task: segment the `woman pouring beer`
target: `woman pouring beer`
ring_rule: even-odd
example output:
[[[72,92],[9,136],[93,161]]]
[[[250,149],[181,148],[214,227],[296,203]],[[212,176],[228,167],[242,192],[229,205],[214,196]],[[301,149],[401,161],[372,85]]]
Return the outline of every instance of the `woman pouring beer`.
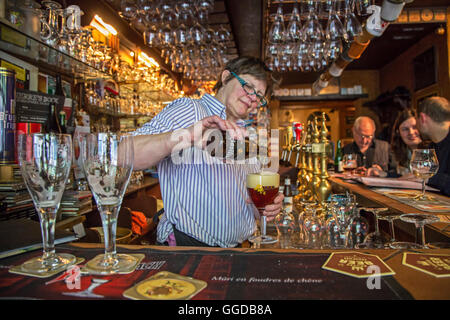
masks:
[[[199,99],[181,98],[172,102],[150,121],[134,132],[135,136],[135,156],[134,169],[140,170],[157,165],[164,208],[164,212],[158,225],[157,234],[158,243],[167,245],[237,247],[252,236],[256,229],[256,217],[259,212],[249,197],[246,185],[247,174],[261,172],[261,163],[257,160],[253,161],[235,162],[207,156],[204,133],[212,129],[224,130],[234,139],[242,139],[249,134],[242,124],[251,112],[261,105],[267,106],[266,96],[271,92],[273,83],[272,75],[261,60],[251,57],[239,57],[229,62],[220,75],[214,89],[216,95],[205,94]],[[280,194],[260,211],[270,221],[280,212],[284,195]]]

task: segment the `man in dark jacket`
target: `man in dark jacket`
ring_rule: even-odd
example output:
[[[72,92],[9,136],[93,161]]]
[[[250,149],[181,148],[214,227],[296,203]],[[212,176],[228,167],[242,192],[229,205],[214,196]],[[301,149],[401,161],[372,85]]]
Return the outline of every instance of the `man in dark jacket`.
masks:
[[[386,177],[388,171],[392,165],[392,161],[389,143],[374,138],[376,128],[375,123],[371,118],[362,115],[355,120],[352,130],[354,142],[346,145],[343,149],[343,154],[356,154],[358,165],[357,171],[369,176],[379,176]]]
[[[450,112],[450,108],[448,100],[442,97],[430,97],[421,102],[417,107],[417,125],[419,130],[423,137],[431,140],[432,142],[428,148],[435,148],[439,163],[439,169],[437,173],[429,179],[427,184],[432,187],[439,189],[445,195],[450,196]]]

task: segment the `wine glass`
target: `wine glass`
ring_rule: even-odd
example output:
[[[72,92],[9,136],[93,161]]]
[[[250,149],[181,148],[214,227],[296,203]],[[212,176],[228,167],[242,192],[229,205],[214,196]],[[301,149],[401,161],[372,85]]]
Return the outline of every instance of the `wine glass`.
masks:
[[[367,235],[362,244],[358,245],[358,248],[384,248],[390,241],[390,236],[383,232],[380,232],[379,227],[378,219],[380,213],[388,210],[388,208],[373,208],[363,207],[359,209],[370,212],[374,215],[375,223],[375,231]]]
[[[379,220],[383,220],[388,221],[391,235],[391,239],[389,243],[388,244],[390,248],[395,249],[404,249],[405,247],[406,246],[401,243],[403,242],[398,242],[395,237],[394,220],[399,219],[400,215],[401,214],[395,213],[386,213],[388,214],[383,214],[378,217]]]
[[[335,223],[339,228],[340,237],[338,242],[336,243],[336,247],[345,247],[347,243],[347,233],[349,225],[352,220],[354,212],[354,207],[356,207],[355,197],[354,195],[340,194],[333,194],[330,198],[333,204],[331,206],[333,215],[335,219]]]
[[[70,135],[62,134],[21,134],[18,139],[18,153],[21,172],[25,183],[39,216],[43,240],[43,255],[27,261],[22,265],[22,270],[36,273],[40,273],[64,269],[76,262],[76,257],[70,254],[63,253],[55,254],[54,237],[56,216],[69,174],[71,168],[72,152],[72,140]]]
[[[369,229],[369,223],[366,218],[365,218],[360,215],[360,210],[363,208],[358,208],[354,207],[355,213],[350,224],[347,236],[347,247],[352,248],[357,247],[364,242],[367,236]]]
[[[302,26],[301,25],[301,20],[298,6],[297,2],[295,2],[293,8],[290,19],[289,18],[288,26],[286,30],[286,37],[288,42],[292,42],[296,43],[301,40],[300,39]]]
[[[133,137],[125,134],[103,133],[92,134],[86,135],[82,141],[81,151],[84,171],[90,188],[98,207],[101,217],[103,228],[105,247],[105,253],[97,256],[86,264],[89,269],[95,273],[102,274],[111,274],[131,269],[139,262],[136,258],[127,254],[118,254],[116,251],[116,238],[117,220],[124,194],[128,185],[133,167],[134,154]]]
[[[317,206],[309,206],[305,208],[305,217],[303,223],[303,228],[305,237],[306,247],[313,249],[319,249],[322,247],[323,235],[324,229],[322,224],[323,224],[321,220],[317,214]]]
[[[402,214],[399,218],[403,221],[415,224],[416,230],[416,234],[415,238],[416,240],[416,244],[422,248],[428,248],[426,245],[425,238],[424,225],[434,223],[440,221],[439,217],[434,215],[414,213],[410,213],[408,214]]]
[[[303,245],[306,241],[306,232],[304,227],[304,223],[305,219],[317,204],[315,201],[311,201],[301,200],[299,204],[300,208],[299,207],[299,212],[297,220],[298,220],[299,232],[299,243]]]
[[[427,197],[425,196],[426,182],[427,180],[438,172],[439,167],[439,163],[434,149],[414,149],[411,158],[410,164],[411,172],[418,178],[422,178],[422,194],[414,199],[419,200],[427,200]]]
[[[347,42],[351,42],[354,38],[363,34],[363,30],[361,25],[359,21],[353,12],[354,5],[354,1],[352,0],[345,0],[345,15],[344,30],[345,28],[344,38]]]
[[[266,234],[266,217],[263,213],[265,206],[272,203],[278,194],[279,184],[280,177],[278,173],[266,171],[260,171],[262,172],[248,174],[246,180],[247,189],[251,199],[258,210],[260,217],[260,228],[261,230],[260,235],[256,235],[249,238],[249,241],[253,243],[266,244],[271,244],[277,242],[277,239]]]
[[[351,175],[353,170],[354,170],[358,167],[357,154],[344,154],[343,159],[343,168],[345,172],[345,175]]]

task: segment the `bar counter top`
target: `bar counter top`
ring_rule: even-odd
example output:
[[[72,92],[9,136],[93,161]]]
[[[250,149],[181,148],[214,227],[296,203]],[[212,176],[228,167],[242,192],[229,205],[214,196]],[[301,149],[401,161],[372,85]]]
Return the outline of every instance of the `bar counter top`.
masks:
[[[6,299],[49,299],[53,300],[78,299],[98,300],[103,299],[128,299],[122,294],[128,289],[159,272],[166,271],[206,282],[206,287],[192,297],[192,300],[295,300],[305,299],[370,300],[450,299],[450,279],[449,275],[450,257],[450,249],[406,250],[322,250],[227,248],[174,247],[118,245],[117,253],[140,253],[145,255],[135,271],[127,274],[100,276],[81,273],[78,289],[73,286],[69,286],[71,273],[60,273],[47,278],[39,278],[9,273],[8,269],[40,254],[40,250],[0,260],[0,297]],[[379,277],[364,269],[366,276],[361,278],[323,268],[324,264],[333,262],[330,258],[333,253],[337,259],[337,263],[349,265],[363,261],[362,257],[378,256],[394,274]],[[102,244],[72,243],[58,246],[56,252],[67,252],[86,259],[81,265],[104,251]],[[423,266],[432,264],[441,271],[445,268],[448,275],[439,277],[404,264],[405,252],[409,255],[426,254],[421,256]],[[81,297],[67,295],[68,292],[82,292],[89,288],[96,295]],[[367,261],[365,267],[373,265]]]

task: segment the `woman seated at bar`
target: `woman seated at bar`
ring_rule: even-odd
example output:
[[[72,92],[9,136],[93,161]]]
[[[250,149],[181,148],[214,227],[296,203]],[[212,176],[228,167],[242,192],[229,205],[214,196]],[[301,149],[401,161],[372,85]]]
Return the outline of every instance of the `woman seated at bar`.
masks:
[[[246,187],[246,177],[248,173],[258,172],[261,167],[260,163],[228,163],[206,156],[204,151],[194,147],[204,147],[203,134],[210,129],[219,129],[240,138],[248,133],[240,125],[258,106],[267,104],[265,97],[272,89],[272,76],[268,68],[259,59],[251,57],[241,57],[230,61],[220,75],[215,87],[215,96],[204,94],[200,99],[180,98],[167,105],[159,114],[135,132],[135,171],[157,165],[165,212],[162,216],[157,228],[157,243],[180,246],[205,246],[236,247],[250,237],[256,230],[256,207],[251,203]],[[269,222],[281,211],[283,195],[279,194],[271,205],[267,205],[263,213]],[[191,157],[193,161],[179,161]],[[186,157],[176,157],[182,152]]]
[[[388,173],[388,176],[393,177],[399,177],[409,179],[414,177],[410,171],[409,164],[412,155],[412,151],[421,145],[422,141],[419,131],[416,125],[415,111],[409,109],[405,109],[399,113],[394,123],[391,141],[391,147],[396,164],[396,167]]]

